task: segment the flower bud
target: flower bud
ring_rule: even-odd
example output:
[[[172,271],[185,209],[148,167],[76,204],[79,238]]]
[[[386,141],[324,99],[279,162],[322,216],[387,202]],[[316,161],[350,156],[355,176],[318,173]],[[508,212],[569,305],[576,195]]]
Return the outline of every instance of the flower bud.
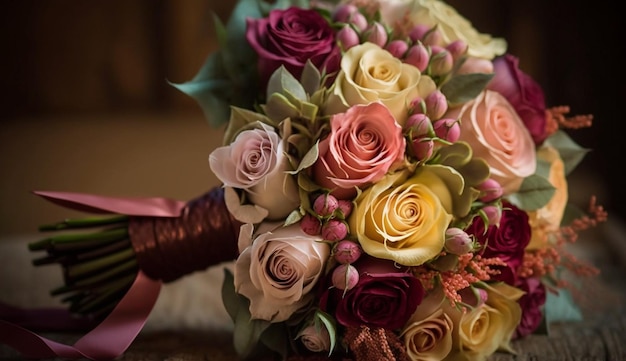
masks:
[[[386,30],[384,26],[380,23],[374,22],[365,30],[364,35],[365,40],[384,48],[388,40],[388,35]]]
[[[331,343],[330,335],[326,327],[318,327],[314,324],[308,326],[298,333],[296,339],[299,339],[304,347],[308,350],[316,353],[329,351]]]
[[[483,213],[487,223],[486,228],[491,225],[496,225],[494,226],[499,227],[502,216],[502,209],[500,206],[492,205],[488,205],[484,207],[483,206],[482,211]]]
[[[487,203],[493,201],[499,198],[503,195],[503,190],[500,184],[496,180],[492,179],[488,179],[476,187],[480,192],[479,201]]]
[[[462,255],[468,253],[473,249],[474,245],[472,239],[466,232],[459,228],[453,227],[447,229],[445,234],[446,236],[445,243],[444,247],[447,252],[457,255]]]
[[[424,34],[421,41],[426,45],[431,46],[442,46],[443,42],[443,36],[440,30],[439,30],[435,27],[434,27]]]
[[[410,130],[410,133],[413,138],[429,137],[433,137],[435,135],[432,123],[430,119],[427,115],[423,114],[412,114],[407,120],[405,124],[405,129]]]
[[[421,42],[426,33],[428,33],[431,29],[431,28],[427,26],[422,24],[417,24],[419,25],[416,25],[410,30],[408,35],[411,40],[415,43],[416,42]]]
[[[472,57],[468,57],[459,68],[457,71],[457,74],[461,74],[480,73],[490,74],[494,72],[494,68],[493,63],[489,60],[480,58]]]
[[[321,234],[323,239],[331,241],[338,241],[342,240],[346,237],[348,232],[348,228],[346,224],[342,221],[335,219],[331,219],[325,223],[322,227]]]
[[[454,63],[452,56],[446,49],[438,46],[431,46],[430,70],[430,74],[435,76],[439,76],[447,74],[452,70]]]
[[[310,235],[319,235],[321,232],[322,225],[319,219],[307,213],[303,217],[300,221],[300,225],[303,232]]]
[[[355,242],[348,240],[340,240],[336,245],[334,249],[334,256],[335,260],[341,264],[346,264],[353,263],[362,255],[362,250],[359,244]]]
[[[385,49],[389,52],[395,57],[399,59],[402,59],[405,55],[408,50],[408,43],[402,40],[393,40],[386,45]]]
[[[338,43],[343,51],[346,51],[352,47],[359,44],[360,42],[359,36],[355,30],[349,25],[346,25],[337,33],[336,38]]]
[[[449,118],[445,118],[437,120],[433,124],[433,128],[435,133],[439,138],[451,143],[455,142],[459,139],[461,131],[460,125],[458,120]]]
[[[338,207],[339,211],[343,214],[344,219],[348,217],[351,213],[353,209],[353,205],[352,201],[340,199],[339,201],[338,199]]]
[[[406,63],[414,66],[423,72],[428,66],[430,60],[430,56],[427,48],[423,44],[419,43],[410,47],[407,52],[403,61]]]
[[[313,209],[319,216],[324,217],[328,217],[332,215],[339,206],[338,200],[333,195],[327,194],[321,194],[314,199]]]
[[[465,54],[466,54],[468,47],[467,43],[462,40],[459,39],[454,41],[450,43],[445,47],[447,51],[449,51],[452,56],[453,60],[456,61]]]
[[[432,120],[436,120],[441,118],[445,114],[448,109],[447,99],[443,93],[439,90],[435,90],[427,96],[424,100],[426,109],[426,113]]]
[[[349,264],[341,264],[335,268],[332,274],[332,282],[333,286],[339,289],[348,291],[349,290],[356,286],[359,280],[359,274],[357,269],[353,266]]]
[[[336,7],[332,14],[332,21],[338,22],[349,23],[351,18],[353,14],[358,12],[358,8],[354,5],[350,4],[341,4]]]
[[[433,155],[434,149],[434,141],[430,138],[425,137],[423,138],[417,138],[412,141],[412,150],[414,155],[417,159],[421,161],[425,161],[429,159]]]

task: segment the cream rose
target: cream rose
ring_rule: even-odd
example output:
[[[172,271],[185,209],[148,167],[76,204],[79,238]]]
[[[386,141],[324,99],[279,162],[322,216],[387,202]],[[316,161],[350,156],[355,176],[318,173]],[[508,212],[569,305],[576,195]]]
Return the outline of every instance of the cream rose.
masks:
[[[468,44],[468,55],[491,60],[496,56],[504,54],[507,48],[507,42],[501,38],[495,38],[488,34],[478,32],[468,19],[459,14],[457,10],[443,1],[437,0],[375,0],[379,5],[382,18],[384,22],[393,26],[407,15],[413,24],[422,24],[431,27],[436,26],[443,36],[443,42],[447,44],[456,40],[461,40]]]
[[[446,118],[460,119],[461,133],[459,140],[467,142],[472,148],[474,157],[484,159],[489,166],[492,178],[501,185],[505,196],[517,191],[525,178],[533,174],[536,169],[536,154],[535,147],[532,137],[520,118],[511,105],[500,93],[487,90],[480,93],[475,99],[448,111]]]
[[[563,217],[568,200],[568,185],[565,173],[565,167],[559,153],[555,148],[544,145],[542,148],[538,149],[537,154],[538,159],[549,164],[548,180],[555,188],[555,193],[547,204],[543,207],[535,211],[528,212],[531,229],[531,239],[527,249],[538,249],[546,246],[549,234],[553,233],[558,231]]]
[[[287,320],[292,314],[308,304],[314,295],[313,291],[325,269],[325,265],[330,255],[330,248],[328,244],[322,242],[321,236],[312,236],[303,232],[299,224],[295,224],[285,227],[277,225],[272,229],[267,231],[259,230],[254,234],[252,225],[246,224],[241,227],[239,241],[240,255],[235,263],[234,276],[235,290],[250,300],[250,311],[252,319],[261,319],[273,322],[279,322]]]
[[[463,190],[463,180],[461,175],[451,168],[443,166],[423,165],[412,175],[407,171],[392,173],[362,192],[355,200],[355,206],[348,220],[351,232],[356,236],[364,251],[375,257],[392,260],[402,265],[417,266],[422,264],[439,254],[443,248],[445,240],[445,232],[452,218],[453,203]]]
[[[442,290],[439,286],[438,288],[429,292],[405,326],[400,334],[406,348],[407,354],[412,361],[439,361],[444,359],[450,352],[452,348],[452,340],[453,326],[452,321],[448,315],[443,311],[442,306],[443,302],[448,302],[445,298]]]
[[[453,349],[445,361],[464,361],[485,360],[490,355],[497,351],[504,351],[515,353],[511,346],[511,340],[515,330],[521,319],[522,310],[517,301],[523,296],[524,292],[503,282],[481,286],[487,293],[487,300],[482,304],[467,310],[465,313],[452,306],[448,302],[444,303],[444,311],[451,317],[455,330],[453,334]]]
[[[404,63],[387,51],[370,42],[351,47],[343,56],[341,60],[341,68],[334,83],[331,87],[329,96],[324,108],[324,112],[329,115],[344,112],[353,105],[380,102],[389,109],[400,126],[404,125],[408,116],[411,102],[418,97],[424,98],[436,89],[436,85],[430,77],[422,75],[416,67]]]
[[[309,325],[303,329],[297,334],[296,339],[298,339],[307,350],[317,353],[322,352],[326,352],[330,351],[331,344],[330,335],[328,331],[325,326],[321,325],[319,327],[315,325]]]
[[[224,186],[244,190],[252,203],[267,210],[269,220],[277,220],[285,217],[299,205],[299,197],[297,184],[293,176],[286,172],[292,169],[285,154],[286,142],[283,141],[273,128],[260,122],[259,128],[242,131],[231,144],[217,148],[209,155],[209,164],[211,169]]]

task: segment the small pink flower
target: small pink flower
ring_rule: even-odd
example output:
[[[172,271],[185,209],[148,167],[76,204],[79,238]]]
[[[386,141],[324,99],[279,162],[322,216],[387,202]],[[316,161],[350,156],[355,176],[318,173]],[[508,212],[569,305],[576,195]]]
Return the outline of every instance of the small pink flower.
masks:
[[[431,49],[430,72],[432,75],[439,76],[447,74],[452,70],[454,63],[452,56],[445,48],[437,46],[432,46]]]
[[[322,226],[321,222],[315,217],[308,213],[303,216],[300,222],[301,228],[306,234],[311,235],[320,235]]]
[[[433,127],[435,134],[440,138],[448,142],[453,143],[459,139],[461,131],[459,121],[455,119],[447,118],[443,118],[434,122]]]
[[[343,216],[343,218],[347,218],[351,213],[354,207],[352,202],[348,200],[338,200],[339,208]]]
[[[480,184],[477,188],[480,192],[479,201],[487,203],[493,201],[499,198],[503,195],[503,190],[500,184],[494,179],[488,179]]]
[[[426,113],[430,119],[436,120],[441,118],[445,113],[448,109],[448,105],[447,100],[444,94],[440,90],[436,90],[428,95],[424,100],[426,109]]]
[[[473,249],[473,242],[470,236],[466,232],[459,228],[451,227],[446,230],[446,234],[445,247],[446,251],[456,255],[461,255],[465,254],[469,252]]]
[[[432,137],[435,135],[432,123],[430,119],[426,114],[418,113],[419,114],[414,114],[409,117],[405,126],[406,129],[410,130],[410,134],[413,138],[424,137]]]
[[[343,51],[346,51],[352,47],[359,44],[360,42],[359,36],[353,28],[349,25],[345,25],[336,35],[337,36],[337,40],[341,47]]]
[[[403,61],[406,63],[414,66],[423,72],[428,66],[430,60],[430,56],[427,48],[423,44],[419,43],[410,47],[407,52]]]
[[[484,213],[487,220],[489,226],[493,225],[498,226],[499,226],[502,216],[502,207],[493,205],[489,205],[482,208],[482,212]]]
[[[355,242],[348,240],[340,240],[336,245],[334,249],[334,257],[336,261],[342,264],[354,263],[362,254],[362,250],[359,244]]]
[[[356,268],[349,264],[341,264],[335,268],[332,274],[332,282],[333,286],[341,290],[349,290],[353,288],[358,284],[359,278],[359,274]]]
[[[313,205],[313,209],[319,216],[324,217],[328,217],[332,215],[339,206],[338,200],[333,196],[329,194],[323,194],[316,197]]]
[[[364,34],[365,40],[384,48],[386,44],[388,39],[388,35],[386,30],[384,26],[378,22],[374,22],[365,30]]]
[[[445,47],[450,53],[455,61],[459,59],[462,55],[466,54],[468,47],[467,43],[464,41],[459,39],[450,43]]]
[[[418,160],[425,161],[429,159],[433,155],[434,149],[434,142],[431,138],[425,137],[417,138],[413,139],[412,144],[412,150],[414,155]]]
[[[406,41],[400,40],[393,40],[386,45],[385,49],[390,52],[393,56],[397,58],[402,59],[408,50],[408,45]]]
[[[348,232],[347,225],[342,221],[336,219],[332,219],[323,224],[321,232],[322,236],[325,240],[334,241],[338,241],[342,240],[346,237]]]

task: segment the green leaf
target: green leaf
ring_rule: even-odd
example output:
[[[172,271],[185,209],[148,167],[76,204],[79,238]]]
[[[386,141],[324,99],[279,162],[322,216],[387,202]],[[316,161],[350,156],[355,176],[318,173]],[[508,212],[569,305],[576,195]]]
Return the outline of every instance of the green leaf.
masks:
[[[570,225],[574,220],[579,219],[587,215],[582,209],[575,205],[570,203],[568,203],[565,208],[563,217],[561,221],[561,225]]]
[[[586,154],[591,150],[583,148],[576,143],[563,131],[559,130],[547,139],[544,144],[549,145],[558,150],[564,163],[566,175],[571,173],[583,159]]]
[[[335,321],[333,317],[326,313],[318,309],[315,313],[315,320],[321,322],[327,330],[329,334],[330,338],[330,344],[329,357],[334,350],[335,346],[336,346],[337,332]]]
[[[488,82],[492,79],[493,74],[479,73],[473,73],[469,74],[456,75],[448,81],[442,85],[441,90],[446,97],[451,106],[457,105],[472,100],[482,91],[483,91]]]
[[[262,333],[260,340],[264,346],[265,346],[270,350],[280,355],[282,359],[286,359],[289,350],[288,345],[288,331],[283,322],[279,323],[274,323]]]
[[[507,196],[507,199],[513,204],[525,211],[533,211],[542,207],[548,203],[555,193],[555,189],[547,179],[538,175],[532,175],[526,178],[525,178],[518,192]]]
[[[299,164],[298,167],[294,173],[298,173],[303,170],[310,167],[311,166],[315,163],[319,156],[319,139],[309,150],[302,159]]]
[[[267,99],[273,94],[276,93],[282,94],[286,96],[290,95],[299,100],[306,101],[307,97],[306,91],[302,85],[282,64],[271,76],[268,82],[267,91]]]
[[[555,322],[582,321],[583,317],[582,313],[572,298],[570,292],[564,289],[559,289],[558,294],[548,291],[546,294],[546,302],[544,306],[544,310],[546,321],[548,328],[551,323]]]
[[[295,119],[300,114],[300,110],[293,104],[282,94],[278,93],[272,93],[268,98],[266,104],[262,106],[263,110],[267,115],[270,118],[275,121],[279,122],[286,118],[291,118]]]
[[[306,92],[306,93],[310,95],[315,93],[319,89],[321,82],[322,77],[318,69],[314,66],[312,62],[308,59],[303,69],[300,81]]]

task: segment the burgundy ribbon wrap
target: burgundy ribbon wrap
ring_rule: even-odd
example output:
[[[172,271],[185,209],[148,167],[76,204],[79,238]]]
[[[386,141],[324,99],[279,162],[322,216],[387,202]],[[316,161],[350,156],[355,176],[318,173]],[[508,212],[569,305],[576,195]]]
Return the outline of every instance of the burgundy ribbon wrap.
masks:
[[[21,309],[0,303],[0,341],[29,358],[52,358],[104,360],[114,359],[124,353],[143,327],[158,297],[162,282],[170,282],[188,274],[238,257],[237,242],[240,223],[231,216],[224,203],[222,187],[215,187],[204,195],[187,203],[164,198],[125,198],[105,197],[89,194],[62,192],[45,192],[39,191],[33,192],[52,202],[68,208],[91,213],[116,213],[130,216],[129,227],[129,237],[137,258],[140,269],[131,287],[109,315],[99,324],[94,327],[84,320],[78,320],[65,309]],[[73,345],[65,345],[39,335],[27,329],[73,331],[86,325],[93,328]]]

